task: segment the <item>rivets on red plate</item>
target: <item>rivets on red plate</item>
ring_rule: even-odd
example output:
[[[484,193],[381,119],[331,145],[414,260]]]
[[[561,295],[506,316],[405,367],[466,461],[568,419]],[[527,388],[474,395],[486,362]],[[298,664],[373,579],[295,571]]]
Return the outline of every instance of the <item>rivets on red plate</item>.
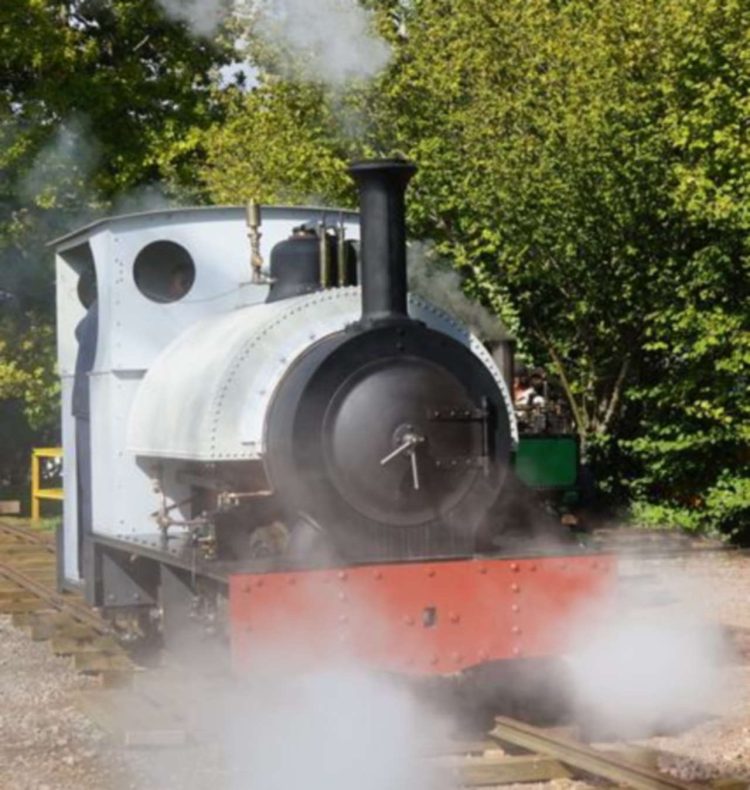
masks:
[[[340,601],[344,602],[348,600],[346,594],[342,592],[339,592],[337,597]]]
[[[348,577],[347,573],[341,570],[338,574],[338,579],[344,581],[346,581]]]
[[[519,593],[520,591],[520,587],[518,584],[514,583],[511,586],[511,591],[515,593]]]
[[[263,579],[258,579],[255,584],[255,586],[259,588],[262,587],[263,587],[264,583]]]
[[[249,582],[244,583],[244,584],[242,589],[244,593],[250,593],[252,589],[251,583]]]
[[[537,570],[537,566],[536,564],[532,564],[529,566],[529,570],[532,572],[536,572]]]
[[[461,618],[459,614],[452,611],[449,615],[449,621],[454,624],[455,624],[459,623]]]
[[[514,647],[512,650],[513,655],[517,656],[521,655],[521,651],[520,647]]]
[[[404,624],[410,626],[414,625],[415,621],[413,617],[408,615],[403,618],[403,620]]]
[[[480,574],[484,575],[487,574],[487,570],[486,566],[480,566],[479,570],[478,568]]]
[[[296,580],[295,578],[290,576],[287,581],[287,582],[289,586],[293,586],[296,585]]]
[[[338,617],[338,621],[341,623],[348,623],[349,619],[350,618],[346,615],[343,614]]]
[[[460,663],[462,659],[463,658],[461,654],[457,652],[453,652],[451,657],[454,663]]]
[[[488,659],[489,657],[489,652],[483,649],[478,652],[478,657],[480,661],[484,661]]]
[[[511,563],[510,567],[513,572],[518,572],[520,569],[518,563],[514,563]]]
[[[430,660],[430,665],[434,666],[438,664],[439,660],[438,656],[432,656],[432,657]]]
[[[383,577],[383,575],[381,571],[376,571],[375,573],[374,571],[373,578],[376,580],[381,580]]]
[[[517,613],[521,612],[520,611],[520,606],[517,604],[512,604],[511,607],[512,612]]]
[[[516,635],[521,633],[521,628],[518,626],[513,626],[511,630],[513,634],[517,634]]]
[[[427,570],[427,576],[432,578],[433,577],[436,575],[436,571],[433,569],[431,568]]]

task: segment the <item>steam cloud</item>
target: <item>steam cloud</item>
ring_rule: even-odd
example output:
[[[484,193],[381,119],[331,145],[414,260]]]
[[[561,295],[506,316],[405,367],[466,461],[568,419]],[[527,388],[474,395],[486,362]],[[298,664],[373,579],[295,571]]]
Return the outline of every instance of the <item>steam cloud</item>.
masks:
[[[431,245],[413,241],[408,248],[408,269],[409,289],[450,313],[463,323],[484,342],[497,342],[509,338],[509,334],[501,320],[477,302],[470,299],[463,293],[461,276],[447,264],[439,259]]]
[[[351,79],[368,79],[373,77],[387,65],[391,54],[388,44],[371,32],[371,15],[354,0],[318,0],[313,6],[306,0],[261,0],[253,4],[257,14],[257,30],[268,43],[280,47],[297,65],[304,64],[306,78],[321,81],[338,87]]]
[[[173,20],[186,23],[191,31],[197,36],[208,37],[212,36],[229,13],[228,5],[226,0],[157,0],[159,4],[167,15]]]
[[[318,790],[424,790],[435,787],[417,756],[418,747],[430,724],[419,710],[412,696],[392,682],[352,665],[334,665],[328,669],[297,676],[276,672],[274,678],[265,677],[263,684],[252,684],[246,711],[230,722],[232,788],[247,790],[281,790],[303,786]]]
[[[157,0],[169,18],[185,23],[195,35],[205,37],[213,36],[221,24],[230,14],[248,20],[261,39],[273,49],[282,67],[299,74],[300,68],[304,78],[338,87],[353,79],[371,79],[386,66],[391,56],[389,45],[372,32],[372,15],[355,0],[316,0],[315,4],[307,0]]]
[[[50,142],[38,155],[31,170],[22,181],[18,188],[19,196],[25,201],[38,203],[56,196],[56,202],[70,202],[81,199],[88,188],[88,180],[99,162],[99,151],[84,119],[73,116],[60,126]]]
[[[637,580],[631,591],[637,601],[627,601],[617,616],[598,626],[585,623],[573,642],[584,647],[569,657],[570,678],[579,721],[603,737],[640,738],[682,730],[708,714],[719,713],[725,702],[727,647],[720,630],[708,613],[700,610],[695,601],[709,599],[696,591],[698,583],[670,577],[660,568],[659,590],[655,590],[643,580]]]

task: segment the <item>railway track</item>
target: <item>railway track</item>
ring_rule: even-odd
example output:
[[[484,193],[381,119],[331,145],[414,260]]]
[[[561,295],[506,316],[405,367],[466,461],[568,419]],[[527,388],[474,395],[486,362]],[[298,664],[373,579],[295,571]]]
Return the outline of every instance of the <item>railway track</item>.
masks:
[[[187,707],[173,704],[176,699],[189,699],[185,686],[175,694],[175,673],[160,676],[158,669],[136,675],[137,669],[104,620],[79,595],[57,592],[55,551],[51,536],[5,521],[0,521],[0,613],[11,614],[14,624],[27,630],[33,640],[46,640],[55,654],[71,657],[77,670],[100,676],[102,689],[81,693],[79,703],[86,713],[119,744],[128,747],[150,746],[178,747],[203,737],[196,732]],[[694,790],[699,787],[735,790],[748,787],[747,782],[726,779],[708,784],[686,783],[658,771],[659,753],[618,743],[595,748],[572,737],[569,730],[539,728],[514,719],[499,717],[485,739],[436,744],[424,751],[425,768],[450,776],[458,787],[485,787],[528,782],[545,782],[572,778],[593,779],[597,786],[629,787],[638,790]]]
[[[122,685],[130,681],[135,666],[112,633],[109,625],[98,614],[85,604],[82,596],[72,593],[60,593],[57,589],[55,548],[51,535],[2,520],[0,524],[0,614],[11,614],[14,625],[26,629],[34,641],[48,641],[54,654],[71,657],[78,671],[100,676],[103,686]]]

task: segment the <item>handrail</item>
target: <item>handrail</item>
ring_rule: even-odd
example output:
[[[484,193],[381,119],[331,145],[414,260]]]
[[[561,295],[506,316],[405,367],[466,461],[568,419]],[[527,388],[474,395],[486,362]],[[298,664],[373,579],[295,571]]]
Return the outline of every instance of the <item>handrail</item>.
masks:
[[[40,484],[40,460],[44,458],[63,458],[63,451],[61,447],[42,447],[33,449],[31,461],[31,521],[38,522],[40,518],[40,507],[42,499],[58,501],[63,501],[63,488],[42,488]]]

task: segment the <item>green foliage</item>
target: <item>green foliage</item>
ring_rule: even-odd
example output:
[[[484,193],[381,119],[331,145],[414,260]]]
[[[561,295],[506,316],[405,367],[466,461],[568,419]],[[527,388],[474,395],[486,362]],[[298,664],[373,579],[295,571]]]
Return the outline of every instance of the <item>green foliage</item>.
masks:
[[[218,203],[235,203],[252,198],[263,202],[347,205],[352,202],[351,182],[346,173],[346,164],[351,150],[339,136],[336,118],[321,88],[271,80],[246,94],[230,92],[224,99],[231,104],[227,121],[216,126],[206,137],[208,163],[202,174],[211,198]]]
[[[630,520],[637,525],[649,528],[668,529],[677,529],[689,532],[694,532],[700,530],[702,525],[697,513],[691,509],[650,502],[642,500],[635,500],[632,504],[630,510]]]
[[[750,477],[737,476],[725,471],[719,478],[716,484],[705,491],[705,498],[698,499],[689,505],[681,506],[667,501],[661,504],[641,499],[635,500],[631,507],[630,519],[639,525],[662,528],[675,528],[691,532],[700,531],[712,534],[721,534],[746,544],[750,538]]]
[[[19,333],[19,324],[6,316],[0,317],[0,400],[16,400],[23,404],[23,412],[32,430],[41,430],[57,423],[59,386],[55,368],[55,353],[54,330],[50,324],[33,314],[25,316],[24,324]],[[13,344],[7,339],[12,336],[18,338]]]

